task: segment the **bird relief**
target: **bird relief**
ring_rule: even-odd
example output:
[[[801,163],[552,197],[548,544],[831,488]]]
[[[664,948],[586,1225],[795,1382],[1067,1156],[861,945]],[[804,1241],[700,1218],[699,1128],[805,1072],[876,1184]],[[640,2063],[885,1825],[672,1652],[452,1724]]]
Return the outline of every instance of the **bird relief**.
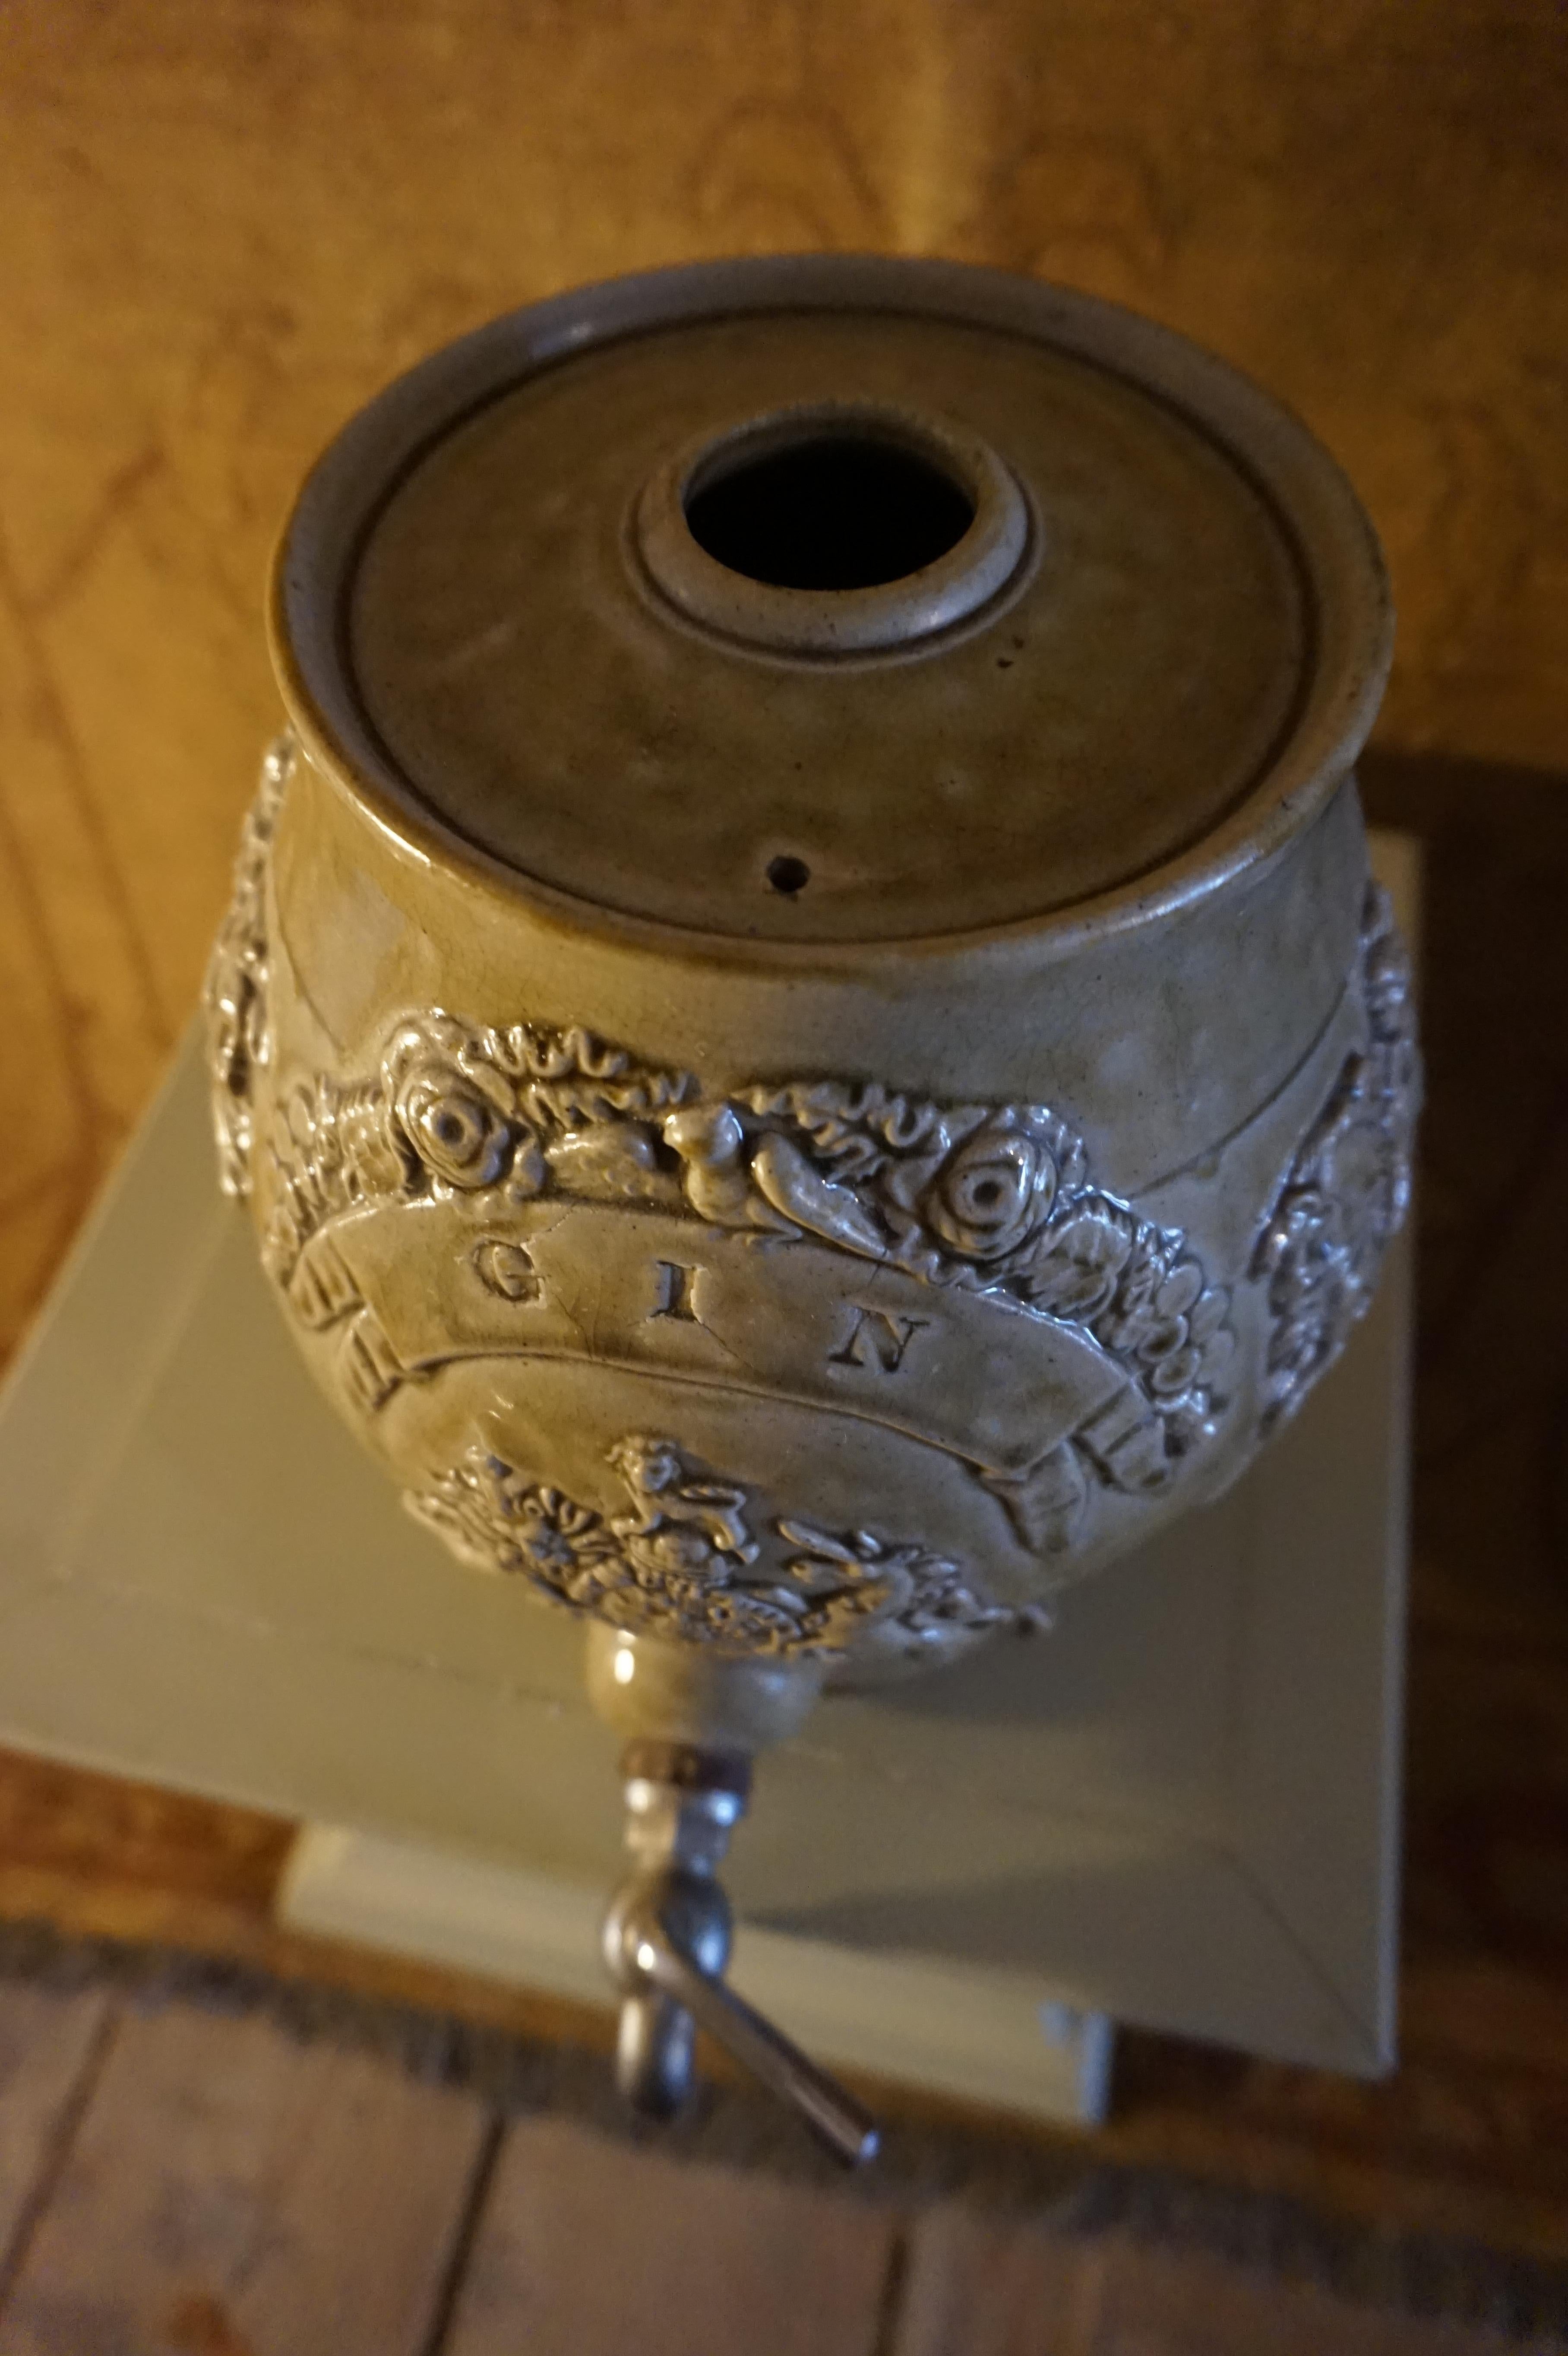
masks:
[[[918,1544],[886,1540],[869,1529],[833,1534],[799,1519],[774,1517],[766,1526],[776,1561],[768,1567],[752,1526],[756,1510],[744,1486],[702,1473],[667,1437],[630,1432],[611,1444],[604,1460],[629,1498],[626,1511],[605,1515],[531,1478],[478,1438],[459,1463],[403,1498],[407,1508],[474,1568],[523,1577],[545,1599],[627,1630],[751,1653],[837,1656],[859,1628],[878,1624],[894,1650],[912,1658],[953,1649],[1015,1616],[975,1592],[958,1563]]]

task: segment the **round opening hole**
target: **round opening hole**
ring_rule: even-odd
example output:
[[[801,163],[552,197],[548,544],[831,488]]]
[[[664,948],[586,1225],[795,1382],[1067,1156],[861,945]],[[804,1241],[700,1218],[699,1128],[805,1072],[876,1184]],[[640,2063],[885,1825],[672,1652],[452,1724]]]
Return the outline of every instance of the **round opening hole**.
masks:
[[[687,527],[706,553],[731,571],[768,586],[807,591],[846,591],[870,588],[904,578],[945,556],[962,540],[975,516],[971,498],[933,460],[895,442],[840,432],[826,433],[757,455],[695,486],[684,502]],[[773,868],[800,862],[774,861]]]
[[[810,880],[810,871],[805,862],[794,855],[779,855],[770,861],[766,870],[767,882],[774,891],[789,897],[797,894]]]

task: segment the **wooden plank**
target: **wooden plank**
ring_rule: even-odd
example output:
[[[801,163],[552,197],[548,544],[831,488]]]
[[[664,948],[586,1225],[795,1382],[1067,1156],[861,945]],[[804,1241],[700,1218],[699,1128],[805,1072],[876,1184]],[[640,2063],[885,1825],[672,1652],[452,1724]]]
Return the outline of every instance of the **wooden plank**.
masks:
[[[1082,2356],[1504,2356],[1502,2337],[1438,2319],[1417,2319],[1351,2305],[1314,2286],[1284,2284],[1205,2256],[1142,2249],[1123,2241],[1104,2249],[1098,2310]],[[1563,2345],[1554,2338],[1531,2340],[1532,2356],[1551,2356]]]
[[[950,2203],[929,2210],[912,2230],[891,2356],[1090,2356],[1095,2316],[1100,2302],[1103,2262],[1093,2244],[989,2222]]]
[[[294,2041],[264,2018],[224,2018],[183,2006],[123,2020],[51,2200],[35,2231],[0,2325],[4,2356],[419,2356],[432,2324],[484,2142],[487,2117],[476,2102],[451,2090],[417,2085],[379,2057]]]
[[[442,2356],[872,2356],[896,2229],[891,2212],[854,2197],[632,2150],[569,2122],[525,2121],[513,2126],[504,2145]]]
[[[913,2233],[891,2356],[1499,2356],[1503,2343],[1495,2335],[1441,2319],[1421,2319],[1352,2305],[1315,2286],[1280,2281],[1202,2254],[1152,2248],[1119,2235],[1072,2238],[1035,2227],[1006,2226],[948,2204],[927,2212]],[[1563,2342],[1532,2340],[1537,2356],[1550,2356]]]
[[[96,1990],[68,1994],[24,1984],[0,1984],[0,2270],[9,2267],[36,2201],[47,2191],[48,2175],[69,2131],[71,2111],[86,2083],[106,2027],[108,2000]]]

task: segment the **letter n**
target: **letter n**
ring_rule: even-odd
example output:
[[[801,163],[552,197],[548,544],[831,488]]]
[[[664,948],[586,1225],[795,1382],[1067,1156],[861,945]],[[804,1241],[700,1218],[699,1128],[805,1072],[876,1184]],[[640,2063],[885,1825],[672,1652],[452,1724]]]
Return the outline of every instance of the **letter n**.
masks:
[[[855,1322],[841,1347],[831,1354],[829,1364],[856,1365],[890,1374],[899,1369],[914,1334],[927,1324],[927,1320],[903,1316],[882,1309],[853,1303]]]

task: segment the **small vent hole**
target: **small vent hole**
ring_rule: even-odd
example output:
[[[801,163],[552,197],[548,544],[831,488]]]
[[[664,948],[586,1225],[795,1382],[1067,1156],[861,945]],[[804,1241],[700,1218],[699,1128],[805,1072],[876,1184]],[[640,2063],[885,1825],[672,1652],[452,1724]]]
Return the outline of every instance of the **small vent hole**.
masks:
[[[792,897],[799,894],[810,881],[810,871],[805,862],[794,855],[779,855],[771,860],[766,870],[766,881],[776,893]]]

